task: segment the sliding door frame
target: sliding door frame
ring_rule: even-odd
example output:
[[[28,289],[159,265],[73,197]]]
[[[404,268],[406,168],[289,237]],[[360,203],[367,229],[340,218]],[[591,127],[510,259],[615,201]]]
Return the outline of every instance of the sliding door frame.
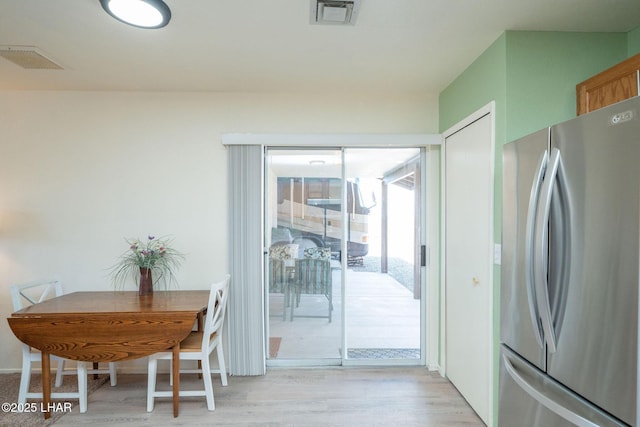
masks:
[[[367,134],[351,135],[328,134],[225,134],[222,138],[223,145],[252,145],[262,147],[263,165],[266,148],[341,148],[343,157],[342,172],[344,177],[344,149],[355,148],[426,148],[421,151],[422,166],[420,179],[423,184],[428,184],[431,180],[439,182],[439,176],[427,172],[429,165],[436,163],[431,160],[434,155],[439,156],[439,146],[433,150],[429,147],[442,145],[442,136],[438,134],[414,134],[392,135]],[[426,267],[422,266],[421,285],[422,294],[420,315],[421,329],[421,353],[420,364],[436,370],[439,365],[439,360],[434,360],[432,356],[435,352],[431,348],[439,349],[440,343],[439,335],[432,332],[439,330],[427,324],[434,318],[430,315],[427,320],[427,313],[439,311],[439,290],[433,290],[439,283],[433,278],[439,275],[438,269],[437,236],[431,243],[428,233],[434,230],[434,221],[437,221],[438,203],[437,194],[427,202],[425,195],[427,187],[433,188],[433,185],[422,185],[421,193],[420,245],[426,245]],[[261,316],[265,335],[259,344],[266,345],[268,334],[268,317],[265,309],[255,314]],[[379,360],[367,362],[348,360],[343,354],[341,361],[343,365],[384,364]],[[346,260],[343,260],[342,279],[343,295],[346,282]],[[342,324],[342,345],[346,348],[345,320]],[[316,360],[303,360],[298,365],[311,365]],[[264,352],[265,363],[269,366],[277,365],[270,361],[266,361],[266,348]],[[346,185],[343,181],[343,200],[346,192]],[[346,251],[346,240],[343,238],[343,250]],[[262,221],[264,225],[264,212],[260,211]],[[344,303],[342,307],[344,317],[346,308]],[[295,366],[297,363],[287,363],[287,366]],[[266,247],[263,241],[262,253]]]

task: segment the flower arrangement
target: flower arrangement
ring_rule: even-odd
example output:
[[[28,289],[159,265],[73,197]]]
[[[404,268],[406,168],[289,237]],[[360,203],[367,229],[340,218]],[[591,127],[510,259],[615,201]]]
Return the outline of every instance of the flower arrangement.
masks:
[[[140,277],[146,275],[153,278],[152,283],[154,288],[157,283],[163,283],[166,287],[171,283],[175,281],[175,271],[184,259],[184,255],[171,247],[169,241],[163,238],[157,238],[150,234],[144,242],[139,239],[128,239],[126,240],[129,245],[129,249],[121,255],[120,260],[112,269],[111,275],[116,286],[123,286],[129,278],[133,279],[137,284]]]

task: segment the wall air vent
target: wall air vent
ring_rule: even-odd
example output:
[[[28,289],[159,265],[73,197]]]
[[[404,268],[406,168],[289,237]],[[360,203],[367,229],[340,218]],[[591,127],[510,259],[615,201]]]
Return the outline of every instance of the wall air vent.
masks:
[[[311,0],[311,8],[310,23],[315,24],[342,25],[354,25],[355,19],[359,10],[360,0]]]
[[[35,47],[31,46],[0,46],[0,56],[26,69],[63,69],[63,67],[56,63]]]

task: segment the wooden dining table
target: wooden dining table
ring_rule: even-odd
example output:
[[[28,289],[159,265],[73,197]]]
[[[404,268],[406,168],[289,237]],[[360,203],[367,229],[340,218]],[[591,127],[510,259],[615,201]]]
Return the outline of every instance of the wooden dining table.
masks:
[[[123,291],[99,292],[76,292],[67,294],[35,304],[13,313],[8,319],[10,327],[17,338],[24,343],[42,352],[42,379],[44,418],[48,419],[51,396],[50,373],[50,354],[82,362],[115,362],[140,358],[172,348],[173,398],[174,418],[179,414],[179,360],[180,342],[189,335],[195,324],[202,328],[202,315],[208,304],[209,290],[180,290],[175,291],[155,291],[152,295],[139,296],[137,292]]]

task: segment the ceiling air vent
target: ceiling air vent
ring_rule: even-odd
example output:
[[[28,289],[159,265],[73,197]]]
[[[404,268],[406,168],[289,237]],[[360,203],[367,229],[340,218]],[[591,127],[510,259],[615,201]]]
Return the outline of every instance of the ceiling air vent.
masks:
[[[360,0],[311,0],[311,12],[310,23],[315,24],[342,25],[353,25],[359,8]]]
[[[0,46],[0,56],[26,69],[63,69],[63,67],[53,61],[36,48],[32,46]]]

